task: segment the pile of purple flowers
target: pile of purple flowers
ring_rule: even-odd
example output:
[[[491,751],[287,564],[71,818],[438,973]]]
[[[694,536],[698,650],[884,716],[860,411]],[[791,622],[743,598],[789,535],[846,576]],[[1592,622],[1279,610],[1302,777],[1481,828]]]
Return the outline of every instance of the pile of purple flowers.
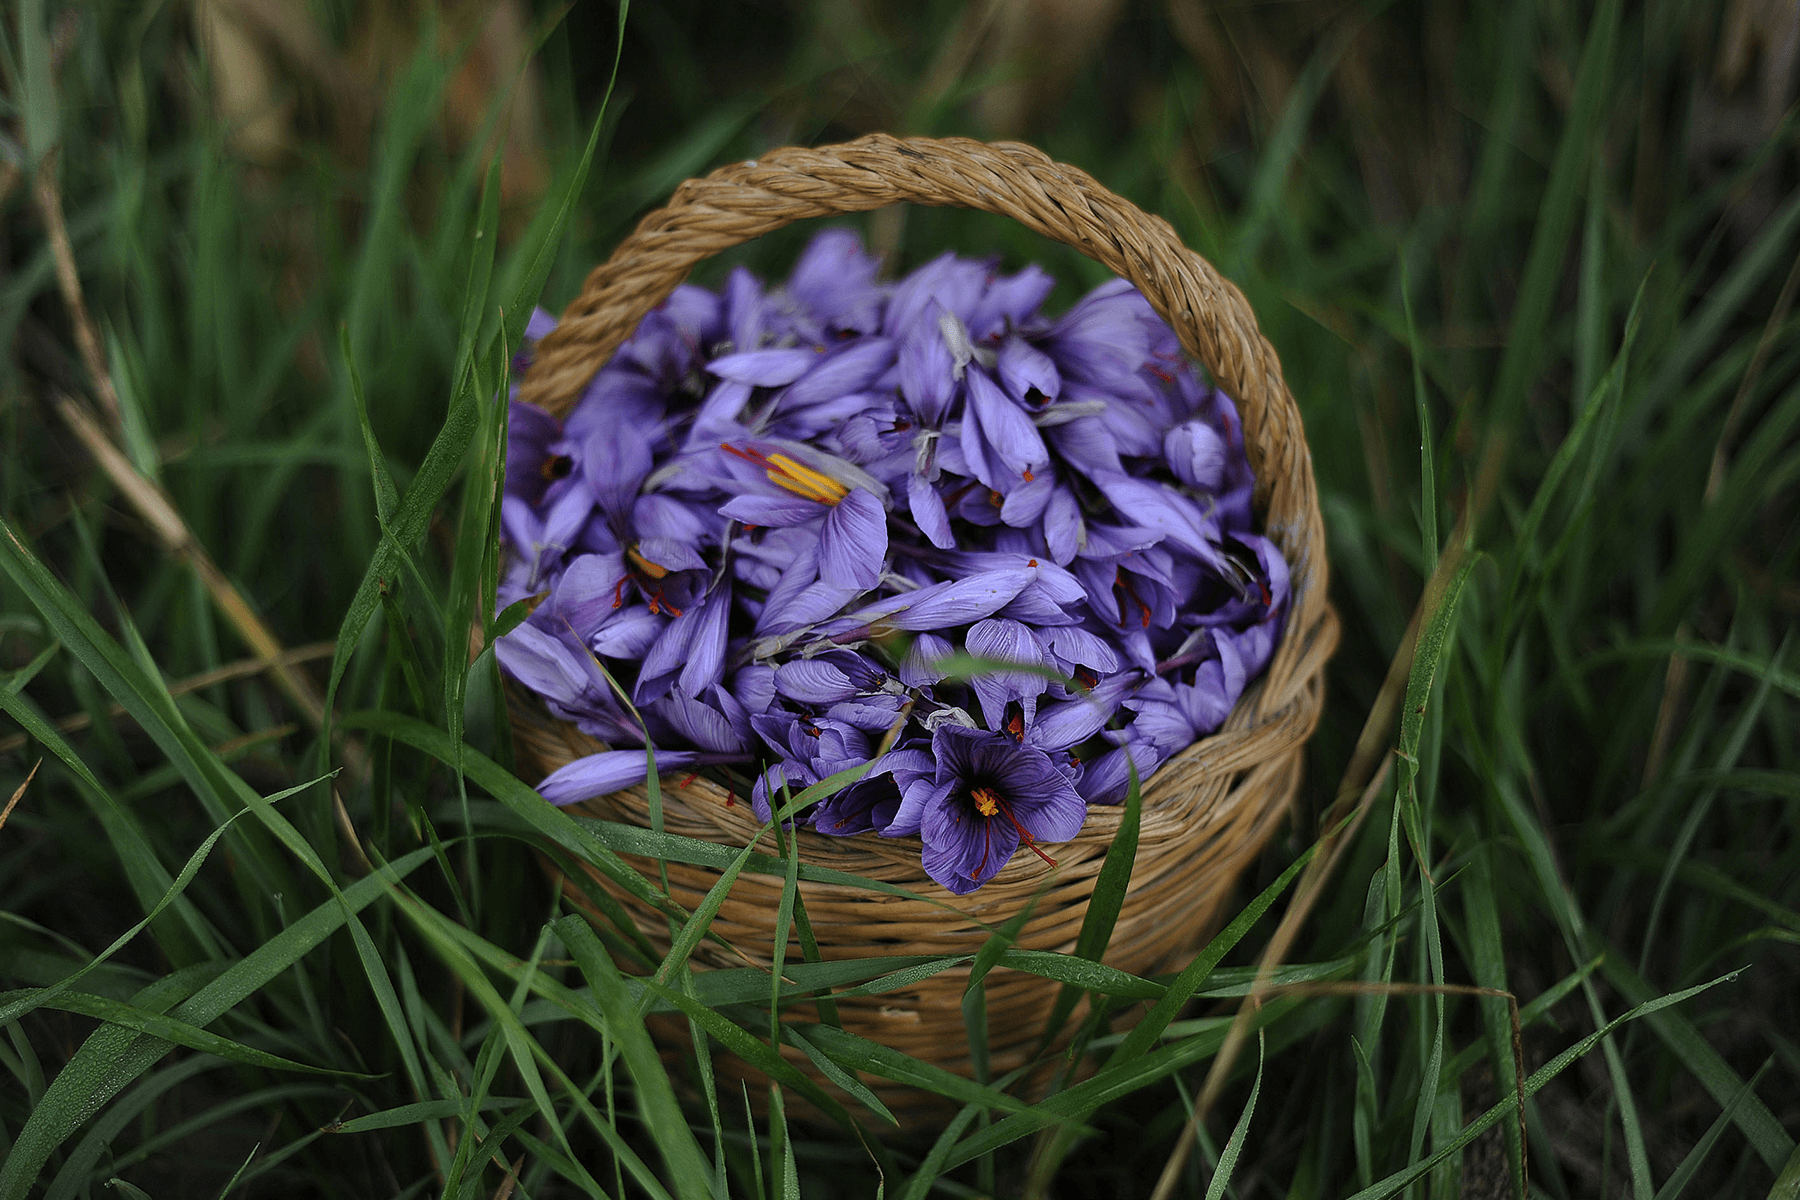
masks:
[[[768,291],[740,267],[717,294],[685,285],[643,321],[564,419],[512,402],[503,519],[510,554],[498,603],[536,599],[530,616],[496,645],[500,663],[560,716],[612,747],[555,771],[538,789],[552,803],[572,803],[644,781],[651,749],[659,772],[723,766],[746,781],[759,818],[808,785],[859,765],[867,772],[799,816],[821,833],[920,837],[924,870],[947,889],[966,894],[994,876],[1018,850],[1073,838],[1091,804],[1119,803],[1130,784],[1220,725],[1275,648],[1287,605],[1288,569],[1275,545],[1251,531],[1252,476],[1234,403],[1198,377],[1171,330],[1124,280],[1097,287],[1058,320],[1039,314],[1054,281],[1036,266],[1006,277],[991,264],[945,255],[890,283],[851,232],[830,229],[813,239],[784,287]],[[541,338],[555,323],[540,313],[528,335]]]

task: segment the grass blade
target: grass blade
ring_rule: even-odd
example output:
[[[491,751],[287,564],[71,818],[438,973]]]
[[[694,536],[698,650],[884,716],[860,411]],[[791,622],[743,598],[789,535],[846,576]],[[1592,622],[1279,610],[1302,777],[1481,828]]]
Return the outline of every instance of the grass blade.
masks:
[[[676,1100],[673,1088],[616,968],[585,920],[575,915],[558,919],[554,927],[589,983],[594,998],[607,1017],[608,1026],[634,1082],[639,1109],[649,1134],[655,1139],[672,1179],[676,1194],[685,1200],[712,1196],[712,1174]]]

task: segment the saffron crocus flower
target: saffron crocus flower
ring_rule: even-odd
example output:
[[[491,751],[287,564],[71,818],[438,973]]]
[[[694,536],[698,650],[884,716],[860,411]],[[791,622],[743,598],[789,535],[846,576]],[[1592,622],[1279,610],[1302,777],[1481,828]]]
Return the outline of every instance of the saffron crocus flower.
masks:
[[[727,445],[721,448],[731,455],[758,468],[772,488],[769,493],[747,493],[736,496],[719,508],[720,514],[751,526],[818,526],[818,569],[821,580],[836,587],[869,590],[879,583],[881,564],[887,553],[887,521],[882,501],[864,487],[853,487],[778,450],[767,451],[753,444]]]
[[[566,488],[578,469],[579,443],[565,437],[563,423],[538,406],[515,400],[509,406],[505,494],[518,497],[535,508]]]
[[[772,800],[779,796],[783,782],[796,792],[840,771],[867,763],[872,749],[868,734],[840,720],[797,713],[783,709],[773,709],[751,718],[751,724],[761,738],[779,755],[778,769],[762,774],[753,788],[751,799],[758,818],[770,820]]]
[[[1163,760],[1155,746],[1127,730],[1116,738],[1119,744],[1116,748],[1079,765],[1075,786],[1077,791],[1088,803],[1109,805],[1122,803],[1128,794],[1133,769],[1141,785],[1147,781]]]
[[[496,658],[509,674],[544,699],[553,713],[563,719],[573,721],[585,733],[601,741],[642,741],[642,734],[619,705],[594,656],[565,625],[555,626],[537,613],[495,643]]]
[[[906,686],[867,656],[850,650],[833,650],[814,657],[789,661],[776,668],[776,686],[780,694],[794,701],[825,710],[828,717],[876,734],[891,728],[900,715],[906,699]]]
[[[645,654],[633,696],[634,702],[642,704],[656,699],[677,683],[690,695],[698,695],[722,679],[728,638],[728,623],[734,593],[728,578],[699,598],[670,622]]]
[[[971,892],[999,872],[1022,844],[1052,862],[1038,844],[1065,841],[1079,833],[1087,808],[1068,777],[1047,754],[998,734],[946,723],[932,735],[935,775],[928,790],[915,784],[906,800],[918,809],[918,831],[923,843],[922,864],[931,878],[957,895]]]
[[[965,376],[966,402],[961,430],[961,447],[971,473],[986,486],[1005,495],[1021,484],[1029,484],[1049,463],[1048,449],[1029,415],[981,368],[971,368]]]

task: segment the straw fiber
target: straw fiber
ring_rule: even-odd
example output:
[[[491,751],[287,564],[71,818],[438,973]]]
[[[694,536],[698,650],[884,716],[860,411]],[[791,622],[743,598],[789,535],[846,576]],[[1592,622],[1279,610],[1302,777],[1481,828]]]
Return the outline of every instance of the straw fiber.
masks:
[[[1241,293],[1180,242],[1170,226],[1107,191],[1089,176],[1024,145],[870,136],[835,147],[783,149],[685,183],[593,272],[555,330],[541,342],[519,396],[565,415],[609,355],[703,258],[801,219],[872,209],[899,202],[966,207],[1001,214],[1080,250],[1134,283],[1240,408],[1264,531],[1288,557],[1293,587],[1286,631],[1264,678],[1251,686],[1221,730],[1163,765],[1144,792],[1140,840],[1130,888],[1105,957],[1108,964],[1141,975],[1176,967],[1209,937],[1236,880],[1278,825],[1298,786],[1302,750],[1323,705],[1323,665],[1337,642],[1337,620],[1327,604],[1323,529],[1301,420],[1276,358]],[[923,874],[917,838],[831,837],[799,831],[802,861],[906,886],[918,900],[882,897],[850,887],[803,881],[800,892],[825,958],[973,953],[996,927],[1041,892],[1020,946],[1071,952],[1101,863],[1120,825],[1121,810],[1095,806],[1075,840],[1045,849],[1057,865],[1020,852],[997,877],[969,896],[953,896]],[[839,1001],[844,1028],[951,1071],[972,1072],[960,1003],[968,972],[951,969],[903,990]],[[1034,975],[998,969],[986,978],[991,1070],[997,1076],[1028,1062],[1058,986]],[[712,928],[735,952],[705,941],[692,957],[694,967],[768,965],[781,879],[745,874],[736,881]],[[669,779],[662,786],[664,826],[668,832],[743,847],[760,828],[747,801],[708,778]],[[515,693],[514,730],[523,763],[546,773],[599,747]],[[574,805],[582,814],[644,827],[651,821],[643,787]],[[718,878],[710,869],[668,863],[671,897],[691,910]],[[864,1078],[904,1122],[923,1120],[934,1111],[931,1096]],[[652,944],[668,946],[668,921],[608,885]],[[635,861],[655,881],[656,862]]]

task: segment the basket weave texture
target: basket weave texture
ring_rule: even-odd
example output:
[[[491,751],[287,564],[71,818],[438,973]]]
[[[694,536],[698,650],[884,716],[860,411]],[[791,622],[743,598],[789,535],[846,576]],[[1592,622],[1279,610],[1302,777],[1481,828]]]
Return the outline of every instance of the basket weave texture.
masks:
[[[1130,888],[1105,957],[1110,966],[1142,975],[1164,970],[1205,943],[1238,876],[1273,833],[1298,788],[1302,750],[1322,708],[1324,663],[1337,643],[1338,623],[1327,602],[1322,521],[1299,411],[1243,294],[1179,241],[1172,227],[1107,191],[1090,176],[1022,144],[869,136],[836,147],[782,149],[686,182],[592,273],[554,331],[540,342],[519,396],[561,417],[634,327],[707,257],[801,219],[875,209],[900,202],[970,208],[1004,215],[1090,256],[1135,284],[1240,410],[1263,531],[1288,558],[1292,588],[1286,630],[1264,676],[1249,687],[1221,729],[1163,765],[1143,794],[1140,837]],[[1104,857],[1121,825],[1122,809],[1094,806],[1075,840],[1047,848],[1057,866],[1023,852],[979,891],[955,897],[924,875],[916,838],[834,837],[799,831],[801,861],[907,887],[922,898],[903,901],[847,886],[802,881],[801,894],[824,958],[972,953],[1032,896],[1042,893],[1018,944],[1033,949],[1072,951]],[[844,1028],[930,1063],[969,1075],[970,1058],[960,999],[968,981],[965,969],[944,971],[900,991],[839,1001]],[[704,942],[691,959],[696,968],[769,964],[782,880],[746,873],[736,881],[711,928],[739,952]],[[987,976],[990,1067],[995,1076],[1025,1064],[1058,990],[1041,977],[1000,969]],[[743,847],[761,828],[747,802],[706,779],[670,780],[661,789],[667,832]],[[516,692],[511,707],[521,761],[546,773],[600,747]],[[586,815],[648,828],[648,799],[642,786],[571,807]],[[668,863],[671,898],[691,910],[719,878],[713,869]],[[933,1098],[881,1080],[866,1080],[905,1124],[933,1111]],[[668,920],[603,881],[654,945],[668,946]],[[654,881],[658,864],[634,862]]]

